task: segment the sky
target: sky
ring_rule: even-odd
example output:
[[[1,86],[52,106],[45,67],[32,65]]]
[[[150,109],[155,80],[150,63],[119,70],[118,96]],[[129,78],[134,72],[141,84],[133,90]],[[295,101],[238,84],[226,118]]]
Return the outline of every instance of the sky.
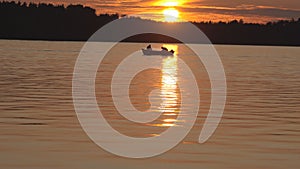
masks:
[[[59,4],[81,4],[93,7],[97,10],[97,13],[115,13],[139,16],[150,19],[160,20],[164,20],[165,18],[166,9],[171,9],[177,11],[179,16],[177,16],[175,20],[196,21],[230,21],[235,19],[239,20],[242,19],[246,22],[250,22],[261,23],[283,19],[296,19],[300,18],[300,0],[58,0],[22,0],[28,2],[41,2]]]

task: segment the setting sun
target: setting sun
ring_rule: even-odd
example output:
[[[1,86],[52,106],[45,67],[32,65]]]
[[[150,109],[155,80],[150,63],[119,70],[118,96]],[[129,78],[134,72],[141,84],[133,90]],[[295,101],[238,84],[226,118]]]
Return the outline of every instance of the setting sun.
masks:
[[[173,8],[167,8],[169,9],[165,9],[163,12],[165,19],[166,22],[174,22],[178,21],[179,13],[179,11]]]

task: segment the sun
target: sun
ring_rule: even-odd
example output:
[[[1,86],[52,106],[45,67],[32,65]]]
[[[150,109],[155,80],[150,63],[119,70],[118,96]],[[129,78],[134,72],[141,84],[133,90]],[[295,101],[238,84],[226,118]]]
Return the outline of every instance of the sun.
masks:
[[[164,10],[163,9],[163,14],[165,18],[165,21],[168,22],[174,22],[178,21],[179,15],[179,11],[174,8],[169,8]]]

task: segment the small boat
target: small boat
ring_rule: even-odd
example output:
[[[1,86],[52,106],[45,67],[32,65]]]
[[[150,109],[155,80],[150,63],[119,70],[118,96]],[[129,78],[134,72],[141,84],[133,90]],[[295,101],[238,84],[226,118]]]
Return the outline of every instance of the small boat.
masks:
[[[155,55],[168,56],[172,56],[174,55],[174,51],[160,50],[145,49],[142,49],[143,54],[146,55]]]

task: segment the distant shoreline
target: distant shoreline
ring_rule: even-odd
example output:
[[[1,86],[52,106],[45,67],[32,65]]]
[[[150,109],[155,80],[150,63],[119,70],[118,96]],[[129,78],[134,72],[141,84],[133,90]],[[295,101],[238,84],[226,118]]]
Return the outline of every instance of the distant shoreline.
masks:
[[[67,42],[65,43],[71,42],[69,43],[73,42],[84,43],[88,41],[72,40],[52,40],[34,39],[0,39],[0,41],[22,41],[41,42]],[[288,47],[295,48],[300,47],[300,45],[289,45],[291,46],[285,45],[268,45],[246,44],[206,44],[209,45],[214,45],[219,46],[217,45],[224,46],[251,46],[268,47]],[[122,41],[117,43],[137,43],[154,44],[165,44],[163,43],[170,44],[183,44],[185,43],[169,42],[126,42]],[[101,43],[106,43],[103,41],[98,41]],[[106,42],[109,43],[116,43],[114,42]],[[190,44],[194,44],[192,43],[187,43]],[[204,43],[203,45],[205,45]]]
[[[81,5],[70,5],[66,6],[41,3],[37,4],[33,3],[9,2],[4,1],[0,3],[0,18],[1,22],[0,33],[0,39],[15,40],[32,40],[55,41],[71,41],[82,42],[86,41],[100,28],[110,22],[120,18],[119,14],[103,14],[97,15],[95,9]],[[209,39],[213,44],[228,45],[244,45],[267,46],[300,46],[300,18],[297,20],[283,20],[275,22],[269,22],[265,24],[245,23],[241,20],[235,20],[228,22],[190,22],[200,29]],[[143,35],[136,37],[130,37],[121,42],[150,43],[179,43],[179,41],[169,37],[155,34],[153,35]]]

